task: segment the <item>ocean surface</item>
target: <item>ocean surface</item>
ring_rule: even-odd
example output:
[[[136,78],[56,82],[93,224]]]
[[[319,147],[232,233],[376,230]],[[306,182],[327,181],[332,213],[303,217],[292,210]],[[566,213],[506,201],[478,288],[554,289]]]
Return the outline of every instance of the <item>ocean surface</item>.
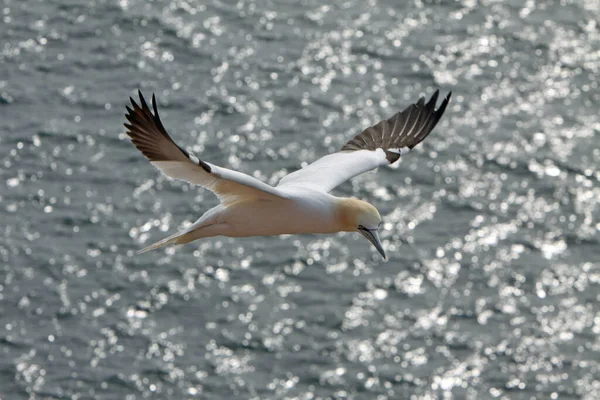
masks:
[[[26,0],[0,0],[0,399],[599,399],[600,391],[600,4],[599,0],[500,1],[348,0],[326,4],[318,0]],[[129,96],[156,93],[164,124],[178,143],[205,161],[239,170],[272,184],[288,172],[340,148],[351,136],[438,89],[454,96],[440,123],[423,144],[393,167],[360,176],[336,189],[333,194],[367,199],[379,209],[384,220],[382,238],[389,257],[385,262],[359,233],[237,239],[215,238],[135,256],[135,251],[193,221],[218,202],[211,192],[162,177],[129,142],[122,125]]]

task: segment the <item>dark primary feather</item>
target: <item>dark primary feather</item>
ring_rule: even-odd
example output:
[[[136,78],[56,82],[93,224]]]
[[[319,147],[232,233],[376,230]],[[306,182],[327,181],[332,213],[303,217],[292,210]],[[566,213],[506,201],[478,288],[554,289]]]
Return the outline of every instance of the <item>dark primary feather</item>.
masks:
[[[151,161],[188,161],[193,162],[186,151],[177,145],[168,134],[161,121],[158,111],[154,94],[153,93],[152,100],[153,114],[140,91],[138,91],[141,107],[131,98],[130,99],[133,109],[128,106],[126,108],[128,112],[125,116],[129,122],[123,125],[127,128],[126,132],[136,147]],[[211,172],[211,167],[200,159],[198,163],[206,172]]]
[[[451,91],[446,97],[436,111],[435,107],[439,94],[439,90],[436,91],[425,105],[425,98],[421,97],[417,103],[411,105],[404,110],[395,114],[390,118],[364,130],[343,146],[341,151],[372,150],[379,148],[383,149],[390,164],[398,160],[400,155],[387,150],[407,147],[411,149],[425,139],[434,128],[444,112],[451,96]]]

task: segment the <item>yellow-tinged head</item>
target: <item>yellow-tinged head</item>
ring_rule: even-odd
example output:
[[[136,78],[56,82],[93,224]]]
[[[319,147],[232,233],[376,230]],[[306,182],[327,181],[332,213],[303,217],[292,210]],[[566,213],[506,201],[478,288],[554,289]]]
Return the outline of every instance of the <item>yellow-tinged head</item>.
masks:
[[[370,204],[364,201],[356,199],[341,199],[338,208],[340,222],[344,231],[359,231],[364,237],[368,239],[383,257],[386,258],[381,242],[378,235],[378,229],[381,224],[381,218],[377,209]]]

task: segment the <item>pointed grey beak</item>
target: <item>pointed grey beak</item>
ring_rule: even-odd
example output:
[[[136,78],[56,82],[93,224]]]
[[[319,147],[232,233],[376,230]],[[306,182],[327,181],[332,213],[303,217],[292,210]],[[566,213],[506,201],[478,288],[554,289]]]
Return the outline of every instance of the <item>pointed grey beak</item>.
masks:
[[[360,233],[372,244],[383,257],[385,259],[386,259],[386,255],[379,237],[377,229],[367,229],[362,226],[358,228]]]

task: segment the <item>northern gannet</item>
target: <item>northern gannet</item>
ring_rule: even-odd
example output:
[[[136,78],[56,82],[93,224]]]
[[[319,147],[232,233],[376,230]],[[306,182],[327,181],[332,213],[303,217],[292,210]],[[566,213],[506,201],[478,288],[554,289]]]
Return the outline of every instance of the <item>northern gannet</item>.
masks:
[[[381,222],[380,214],[374,206],[363,200],[337,197],[328,193],[334,188],[350,178],[381,166],[392,164],[427,137],[442,116],[450,99],[451,91],[436,111],[435,107],[439,93],[438,89],[426,104],[424,96],[403,110],[363,131],[343,146],[340,151],[323,157],[305,167],[287,175],[274,187],[246,174],[211,164],[202,160],[194,161],[185,150],[177,145],[166,131],[160,119],[154,94],[152,98],[153,113],[138,90],[140,105],[130,98],[133,109],[128,106],[126,117],[129,122],[124,124],[133,143],[165,176],[201,186],[211,191],[219,198],[221,204],[209,210],[190,226],[139,251],[138,254],[169,244],[184,244],[198,239],[217,236],[240,237],[311,233],[359,232],[386,258],[378,233]]]

